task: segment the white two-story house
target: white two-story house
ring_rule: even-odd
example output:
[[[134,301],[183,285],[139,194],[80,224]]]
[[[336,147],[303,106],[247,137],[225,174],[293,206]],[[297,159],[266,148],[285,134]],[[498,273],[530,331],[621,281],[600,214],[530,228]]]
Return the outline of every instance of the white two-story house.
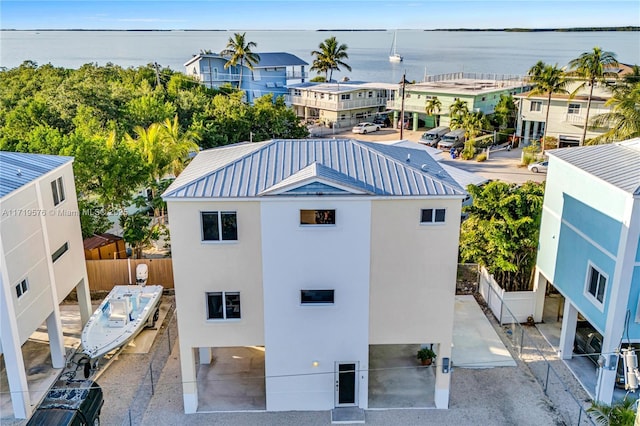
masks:
[[[171,219],[171,236],[179,333],[184,405],[186,413],[196,413],[202,398],[196,366],[211,363],[211,347],[263,347],[265,406],[267,411],[298,410],[326,410],[346,406],[367,409],[369,402],[370,356],[373,345],[432,345],[437,355],[431,392],[434,408],[448,408],[450,379],[449,361],[451,353],[461,202],[467,194],[426,150],[342,139],[326,140],[275,140],[234,145],[202,151],[164,193]],[[412,351],[404,355],[416,363],[416,353]]]
[[[46,389],[29,389],[29,377],[26,371],[22,347],[32,333],[44,323],[47,329],[51,354],[51,363],[54,368],[63,368],[65,357],[59,305],[73,289],[77,291],[82,323],[86,323],[91,313],[91,306],[78,207],[71,158],[51,155],[0,152],[0,285],[0,347],[5,363],[14,418],[23,419],[29,416]]]

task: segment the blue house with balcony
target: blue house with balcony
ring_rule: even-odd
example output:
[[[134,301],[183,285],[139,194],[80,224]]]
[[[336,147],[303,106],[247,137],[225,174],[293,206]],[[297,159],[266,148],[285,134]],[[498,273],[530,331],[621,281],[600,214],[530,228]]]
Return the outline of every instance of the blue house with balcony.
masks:
[[[199,79],[207,88],[218,88],[226,83],[245,91],[246,102],[253,103],[255,99],[267,94],[278,96],[287,94],[286,86],[290,84],[303,83],[308,75],[304,68],[309,64],[293,54],[282,52],[263,52],[258,54],[261,60],[250,70],[245,64],[240,74],[240,64],[226,68],[224,66],[229,58],[218,54],[202,53],[194,56],[184,64],[186,69],[185,74]]]
[[[617,353],[621,342],[640,343],[640,138],[612,144],[549,150],[549,163],[542,217],[534,288],[537,294],[536,317],[541,319],[547,285],[553,286],[565,299],[559,348],[559,356],[564,359],[572,358],[576,327],[579,315],[590,323],[603,337],[600,361],[601,365],[594,393],[599,401],[611,404],[616,375]]]

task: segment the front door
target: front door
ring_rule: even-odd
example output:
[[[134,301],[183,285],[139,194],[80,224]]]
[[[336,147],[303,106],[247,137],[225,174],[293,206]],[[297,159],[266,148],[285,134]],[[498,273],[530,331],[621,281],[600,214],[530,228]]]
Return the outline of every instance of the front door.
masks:
[[[336,406],[353,406],[357,405],[357,383],[356,378],[357,366],[357,362],[336,362]]]

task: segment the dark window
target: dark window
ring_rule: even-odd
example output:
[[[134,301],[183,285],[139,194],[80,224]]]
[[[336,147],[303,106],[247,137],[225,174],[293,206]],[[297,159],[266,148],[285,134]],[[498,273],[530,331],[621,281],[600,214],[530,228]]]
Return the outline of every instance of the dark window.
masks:
[[[65,253],[68,251],[68,242],[66,242],[52,254],[52,261],[55,262]]]
[[[571,102],[568,106],[568,114],[580,114],[580,104],[572,103]]]
[[[600,302],[602,303],[604,299],[604,295],[606,287],[607,277],[601,273],[596,269],[592,266],[590,266],[590,274],[588,288],[588,292]]]
[[[445,209],[421,209],[421,223],[441,223],[445,222]]]
[[[300,210],[300,225],[335,225],[335,210]]]
[[[334,304],[334,290],[301,290],[301,304]]]
[[[240,292],[211,292],[207,294],[207,319],[237,319],[241,318],[240,301]]]
[[[26,278],[19,283],[15,286],[16,292],[18,298],[22,297],[27,291],[28,289],[28,283]]]
[[[217,212],[201,212],[202,232],[202,241],[228,241],[237,240],[237,223],[236,212]]]
[[[59,178],[51,182],[52,194],[53,196],[54,206],[56,206],[65,200],[65,194],[62,177]]]

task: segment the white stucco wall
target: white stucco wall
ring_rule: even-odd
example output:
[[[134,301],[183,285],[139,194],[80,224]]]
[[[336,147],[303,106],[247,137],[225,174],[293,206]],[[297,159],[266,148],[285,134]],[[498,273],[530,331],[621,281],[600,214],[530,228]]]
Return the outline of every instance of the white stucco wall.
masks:
[[[263,201],[261,210],[265,320],[267,410],[328,410],[335,406],[335,378],[334,371],[336,362],[358,362],[360,369],[366,370],[368,366],[368,340],[370,257],[370,201],[363,201],[317,198],[313,200],[297,199]],[[336,225],[300,226],[300,209],[336,209]],[[335,301],[334,305],[316,306],[300,305],[300,293],[301,289],[335,289]],[[368,374],[360,372],[356,379],[358,390],[358,405],[367,408]],[[312,366],[315,360],[319,366]]]
[[[182,202],[169,201],[168,209],[171,220],[171,236],[176,305],[180,318],[178,323],[181,348],[264,345],[263,301],[262,290],[262,267],[260,235],[260,208],[257,202]],[[237,211],[238,241],[202,242],[200,211]],[[206,303],[206,293],[219,291],[240,292],[241,304],[241,319],[225,321],[207,320]]]
[[[0,218],[1,237],[5,257],[2,261],[2,267],[7,269],[8,283],[2,284],[10,286],[8,293],[14,306],[19,340],[21,344],[42,324],[53,309],[53,300],[51,282],[48,266],[49,256],[45,249],[44,242],[44,233],[41,223],[41,218],[37,215],[29,215],[25,212],[40,212],[37,199],[35,184],[32,184],[4,198],[0,204],[0,211],[4,212]],[[16,284],[26,278],[28,282],[28,290],[22,297],[18,298],[15,289]]]

